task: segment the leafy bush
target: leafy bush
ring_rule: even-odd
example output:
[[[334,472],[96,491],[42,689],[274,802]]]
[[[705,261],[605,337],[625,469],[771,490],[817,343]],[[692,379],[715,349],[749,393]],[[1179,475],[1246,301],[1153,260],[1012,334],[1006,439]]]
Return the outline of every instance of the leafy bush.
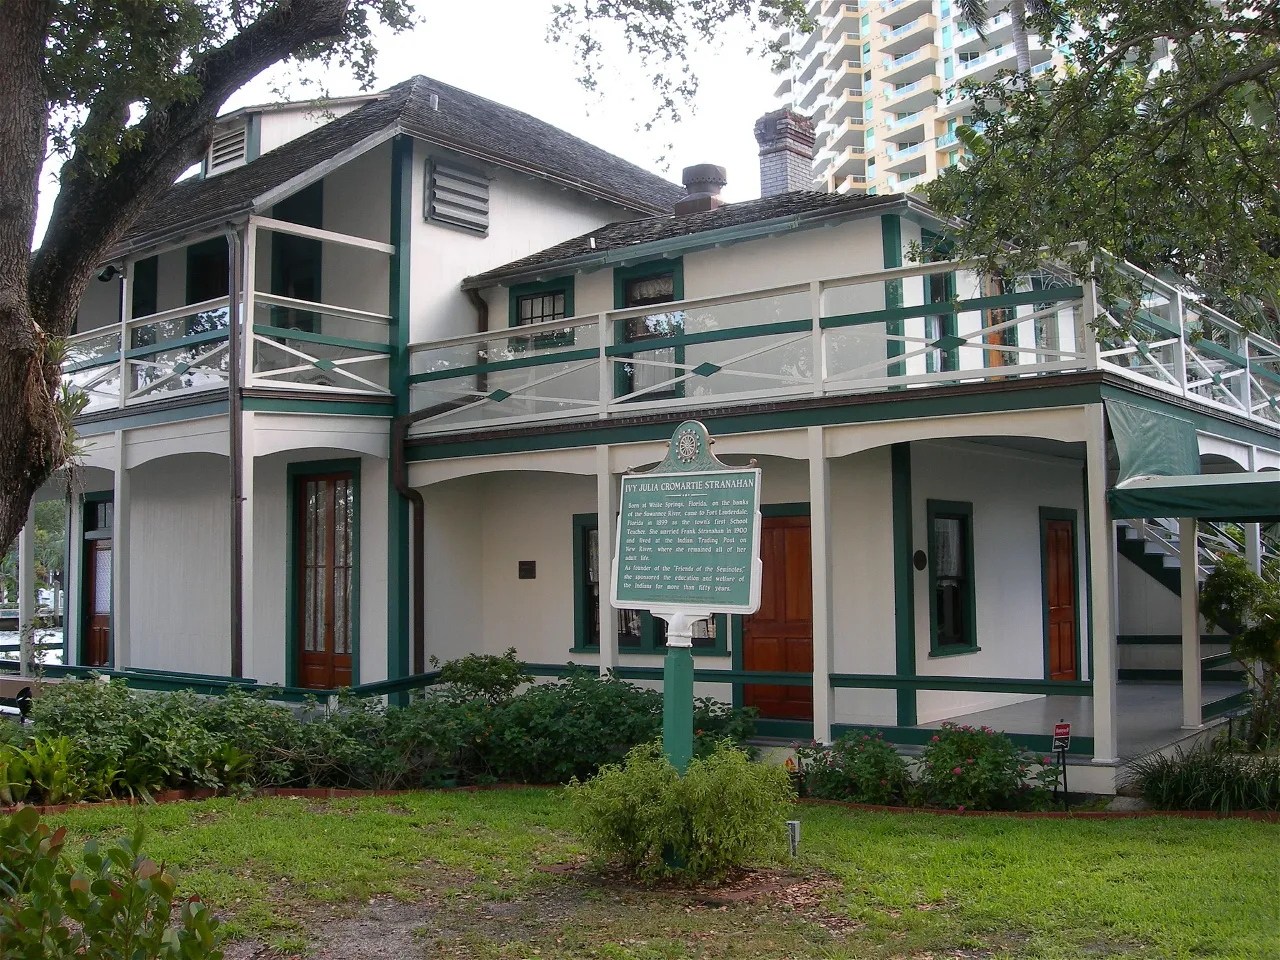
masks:
[[[1141,797],[1156,809],[1173,810],[1208,810],[1223,813],[1246,810],[1280,811],[1280,757],[1234,753],[1225,738],[1197,745],[1186,751],[1177,747],[1171,755],[1152,754],[1134,761],[1130,766],[1130,785],[1137,789]]]
[[[796,747],[796,754],[806,795],[817,798],[883,805],[906,803],[910,784],[907,763],[897,752],[893,744],[886,741],[879,730],[869,734],[846,734],[827,747],[817,744]]]
[[[619,861],[629,872],[646,881],[673,874],[688,880],[720,880],[732,869],[769,855],[785,838],[785,818],[795,798],[788,773],[778,766],[755,763],[730,741],[722,741],[707,756],[694,758],[684,776],[680,777],[661,751],[660,742],[642,744],[629,751],[623,763],[605,765],[591,780],[571,780],[568,790],[580,835],[600,861]]]
[[[1201,606],[1205,619],[1232,633],[1231,652],[1245,669],[1249,684],[1250,712],[1246,735],[1249,748],[1260,751],[1280,742],[1280,565],[1270,563],[1260,576],[1251,570],[1244,559],[1236,555],[1222,554],[1201,588]]]
[[[1006,735],[985,727],[977,728],[944,722],[941,730],[924,749],[918,769],[919,784],[925,803],[942,807],[979,810],[1023,810],[1047,808],[1051,800],[1050,789],[1058,783],[1061,771],[1049,765],[1049,759],[1023,755]],[[1032,768],[1039,763],[1044,763],[1038,770]]]
[[[220,960],[218,921],[195,896],[183,902],[177,928],[170,923],[177,884],[163,868],[141,855],[142,828],[103,854],[92,839],[85,845],[81,866],[74,865],[64,853],[66,828],[50,831],[32,807],[22,807],[0,825],[0,956],[17,960],[67,960],[71,958],[153,960]]]
[[[509,699],[519,687],[533,681],[533,677],[525,672],[525,664],[517,659],[515,648],[509,648],[502,656],[469,654],[459,659],[444,663],[440,670],[440,681],[449,686],[455,695],[466,700],[484,700],[495,703]]]

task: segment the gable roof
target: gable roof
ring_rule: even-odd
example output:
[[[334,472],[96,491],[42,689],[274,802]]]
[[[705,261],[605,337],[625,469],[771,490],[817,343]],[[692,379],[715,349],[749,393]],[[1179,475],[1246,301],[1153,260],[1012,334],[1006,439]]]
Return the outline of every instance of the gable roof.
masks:
[[[115,253],[147,245],[171,235],[205,229],[252,210],[260,198],[337,155],[400,132],[491,163],[547,179],[640,213],[665,213],[684,192],[683,188],[525,113],[421,75],[391,87],[384,95],[235,169],[211,177],[190,179],[176,183],[134,223]],[[431,106],[431,95],[437,96],[438,109]]]
[[[609,224],[505,265],[465,279],[461,286],[473,289],[521,281],[532,276],[546,276],[548,271],[565,269],[588,270],[660,254],[776,234],[876,212],[885,213],[897,207],[929,217],[937,217],[921,200],[905,194],[859,195],[797,191],[726,205],[711,210],[681,215],[667,215]]]

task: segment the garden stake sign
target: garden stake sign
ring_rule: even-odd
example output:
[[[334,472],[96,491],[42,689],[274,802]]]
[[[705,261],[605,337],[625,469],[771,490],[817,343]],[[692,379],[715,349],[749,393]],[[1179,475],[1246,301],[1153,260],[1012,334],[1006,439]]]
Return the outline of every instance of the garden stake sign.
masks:
[[[1052,752],[1057,754],[1062,773],[1063,801],[1064,810],[1068,808],[1069,803],[1067,792],[1067,767],[1066,758],[1070,745],[1071,736],[1070,732],[1071,724],[1061,719],[1054,727],[1052,746]]]
[[[711,439],[703,423],[687,420],[674,431],[665,459],[651,472],[623,476],[610,598],[613,608],[646,610],[668,624],[663,686],[663,742],[665,755],[682,775],[693,754],[693,682],[692,631],[694,623],[717,614],[752,614],[759,608],[761,583],[759,494],[761,470],[757,467],[736,468],[721,463],[710,451]]]

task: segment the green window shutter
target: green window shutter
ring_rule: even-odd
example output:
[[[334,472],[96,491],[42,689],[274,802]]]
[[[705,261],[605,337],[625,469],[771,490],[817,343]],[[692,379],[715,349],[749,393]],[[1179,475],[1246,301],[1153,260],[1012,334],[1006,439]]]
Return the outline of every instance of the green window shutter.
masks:
[[[131,317],[144,317],[158,312],[158,257],[153,256],[134,262],[133,267],[131,302]]]

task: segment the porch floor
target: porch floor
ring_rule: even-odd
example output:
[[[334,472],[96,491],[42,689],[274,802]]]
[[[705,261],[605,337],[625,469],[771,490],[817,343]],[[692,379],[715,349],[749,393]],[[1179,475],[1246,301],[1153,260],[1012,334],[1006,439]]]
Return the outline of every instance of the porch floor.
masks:
[[[1122,682],[1117,685],[1118,749],[1121,759],[1130,759],[1142,756],[1194,735],[1195,731],[1182,730],[1182,689],[1180,683],[1160,682]],[[945,721],[974,726],[986,725],[994,729],[1014,733],[1051,735],[1054,723],[1064,721],[1071,723],[1073,737],[1093,737],[1092,697],[1051,695],[1006,706],[918,724],[918,729],[938,729]],[[1241,692],[1242,684],[1230,681],[1213,681],[1202,684],[1202,702],[1206,704]]]

